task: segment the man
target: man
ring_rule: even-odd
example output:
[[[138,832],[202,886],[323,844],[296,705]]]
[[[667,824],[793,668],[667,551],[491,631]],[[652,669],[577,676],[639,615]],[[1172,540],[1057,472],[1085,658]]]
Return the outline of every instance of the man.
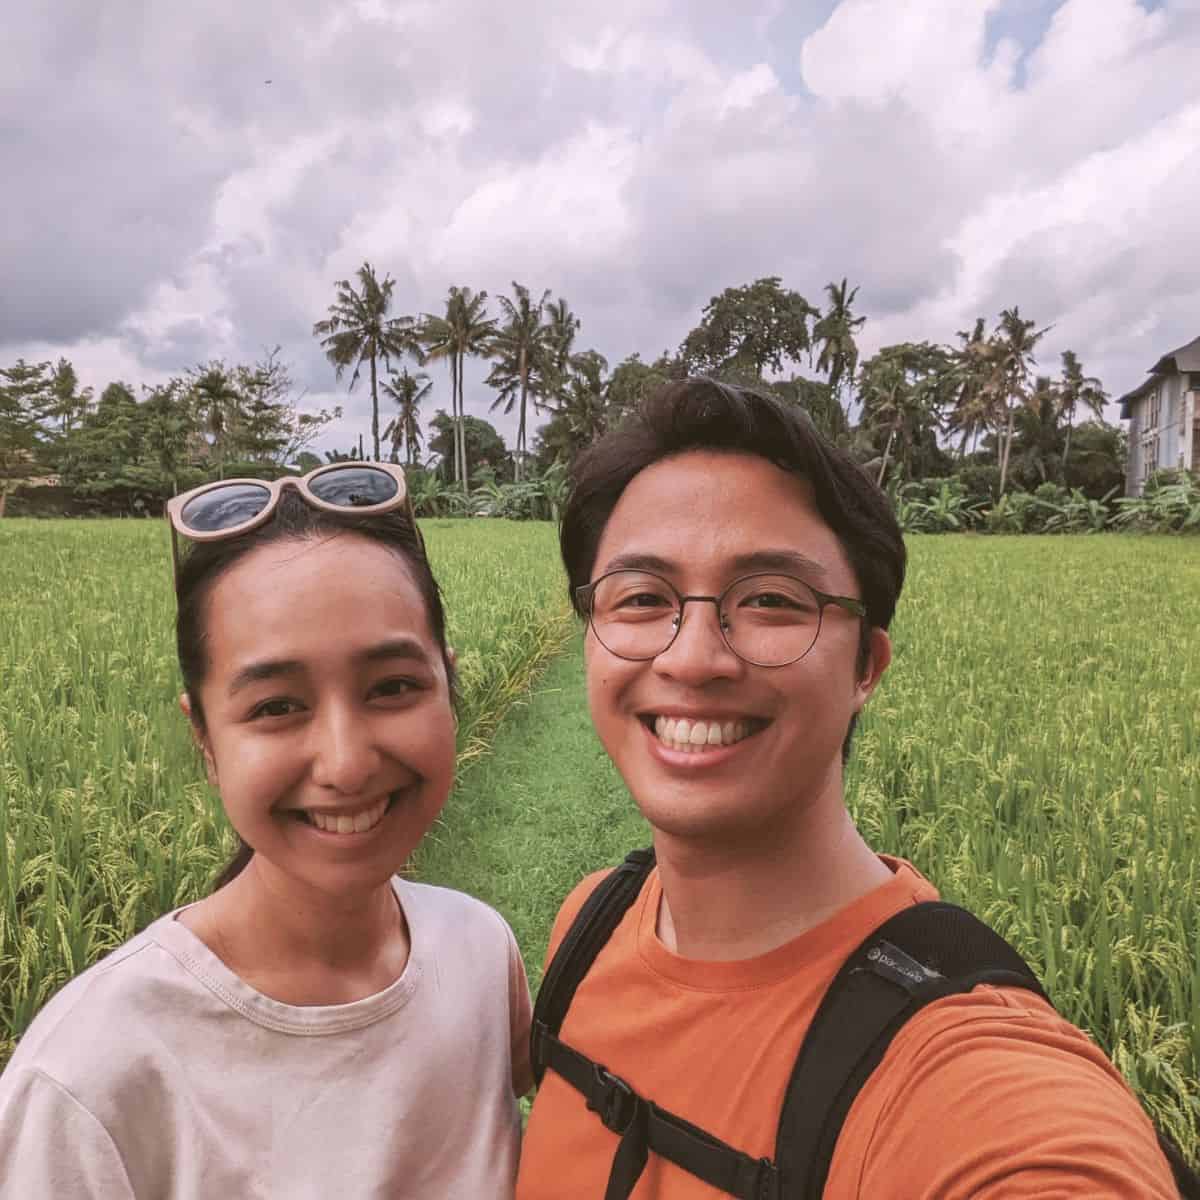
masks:
[[[844,959],[886,919],[937,892],[909,863],[873,853],[851,822],[843,797],[843,767],[856,719],[891,661],[888,629],[903,582],[906,549],[886,498],[846,455],[822,439],[803,413],[747,390],[699,379],[671,384],[580,459],[560,540],[574,604],[588,620],[584,657],[594,726],[654,833],[656,865],[579,984],[558,1035],[573,1052],[617,1077],[619,1102],[634,1094],[668,1112],[755,1161],[772,1158],[788,1079],[816,1009]],[[824,1195],[877,1200],[956,1197],[1177,1196],[1150,1123],[1120,1076],[1091,1041],[1030,990],[987,986],[938,1000],[906,1023],[851,1105],[833,1154]],[[518,1200],[632,1195],[637,1200],[713,1200],[728,1193],[630,1139],[633,1119],[602,1112],[550,1065],[532,1109],[519,1173]],[[603,875],[586,879],[565,902],[553,929],[550,957]]]

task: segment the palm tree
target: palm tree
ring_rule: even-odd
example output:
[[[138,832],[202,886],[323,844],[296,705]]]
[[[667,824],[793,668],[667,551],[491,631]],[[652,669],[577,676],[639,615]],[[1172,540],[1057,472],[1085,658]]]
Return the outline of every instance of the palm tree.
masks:
[[[992,391],[995,402],[993,422],[998,434],[1004,425],[1001,456],[1000,495],[1004,493],[1011,451],[1016,408],[1030,402],[1028,385],[1031,367],[1036,363],[1033,351],[1050,326],[1034,332],[1035,321],[1021,318],[1018,306],[1001,311],[999,324],[993,336],[996,354],[995,363],[998,373]]]
[[[853,379],[858,364],[858,350],[854,335],[866,321],[865,317],[852,315],[851,308],[858,291],[857,287],[847,293],[848,280],[844,277],[840,284],[828,283],[825,289],[829,297],[829,308],[817,321],[813,329],[813,342],[821,344],[815,368],[819,371],[827,372],[830,393],[837,398],[842,383]],[[845,414],[849,421],[849,403]]]
[[[348,388],[352,390],[360,375],[363,362],[369,362],[372,404],[372,431],[375,460],[380,456],[379,412],[377,386],[377,360],[382,360],[386,369],[390,367],[390,360],[409,353],[419,358],[419,346],[416,340],[413,317],[388,317],[395,281],[386,275],[381,284],[369,262],[365,261],[356,274],[361,288],[357,292],[349,280],[335,281],[336,299],[329,309],[329,317],[314,324],[313,335],[320,338],[327,357],[335,368],[335,378],[340,380],[345,369],[353,364],[354,369]]]
[[[217,457],[219,478],[223,478],[227,445],[239,422],[243,398],[237,388],[233,377],[222,362],[214,360],[201,370],[192,373],[191,396],[195,410],[204,431],[213,437],[213,449]]]
[[[507,320],[491,341],[491,352],[498,360],[486,382],[499,391],[490,408],[492,412],[503,403],[506,416],[520,403],[515,459],[515,481],[521,481],[526,450],[526,425],[527,405],[532,379],[540,388],[552,349],[550,330],[542,318],[551,295],[547,289],[535,304],[527,288],[513,280],[515,301],[500,295],[499,302]]]
[[[548,351],[547,358],[548,374],[551,369],[554,377],[547,380],[547,389],[559,402],[563,399],[568,377],[574,342],[581,327],[581,321],[572,311],[566,299],[561,297],[547,305],[546,316]]]
[[[1014,452],[1012,459],[1014,473],[1026,480],[1036,479],[1040,483],[1057,481],[1050,476],[1057,475],[1055,464],[1059,458],[1061,398],[1057,384],[1048,376],[1037,376],[1027,403],[1019,408],[1015,416]]]
[[[1070,448],[1071,437],[1076,409],[1081,405],[1098,418],[1102,417],[1105,403],[1108,397],[1098,377],[1084,377],[1082,367],[1075,353],[1069,349],[1062,353],[1062,374],[1058,390],[1059,400],[1059,414],[1067,416],[1067,430],[1063,456],[1063,466],[1065,470]]]
[[[487,291],[475,293],[468,287],[451,286],[448,293],[445,316],[424,315],[419,335],[429,359],[445,358],[449,365],[452,389],[452,415],[455,427],[455,481],[469,492],[469,484],[463,416],[463,399],[462,376],[466,356],[485,354],[495,331],[496,320],[486,316]]]
[[[978,317],[972,331],[959,330],[957,335],[961,343],[959,348],[951,352],[954,366],[955,382],[955,395],[946,424],[946,432],[962,432],[958,455],[960,462],[965,458],[968,443],[976,440],[987,427],[990,411],[989,382],[993,374],[993,347],[986,337],[984,317]]]
[[[382,386],[383,393],[397,405],[399,411],[384,431],[383,438],[391,440],[391,461],[396,462],[401,444],[406,448],[406,465],[413,466],[418,462],[417,451],[422,439],[419,420],[419,409],[422,401],[432,389],[432,382],[423,371],[412,376],[405,366],[400,372],[392,371],[390,375],[391,382],[385,382]]]

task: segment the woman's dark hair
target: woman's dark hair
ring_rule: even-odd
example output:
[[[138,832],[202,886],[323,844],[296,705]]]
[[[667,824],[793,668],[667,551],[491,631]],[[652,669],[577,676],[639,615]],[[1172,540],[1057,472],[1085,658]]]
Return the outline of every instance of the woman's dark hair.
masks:
[[[865,669],[871,627],[887,629],[893,617],[905,576],[906,548],[889,499],[852,458],[820,433],[804,410],[763,392],[699,377],[670,382],[645,399],[626,422],[594,443],[577,461],[560,528],[560,547],[568,578],[571,603],[582,617],[576,589],[589,582],[604,528],[624,489],[642,470],[666,458],[697,449],[736,452],[760,457],[810,483],[819,513],[841,543],[855,574],[867,612],[860,642],[860,671]],[[843,758],[848,757],[855,721],[851,721],[843,747]]]
[[[430,628],[443,659],[453,704],[457,702],[456,674],[446,641],[444,612],[439,589],[427,559],[421,535],[409,516],[397,512],[368,516],[328,512],[310,506],[293,490],[285,490],[270,521],[245,534],[224,540],[196,543],[182,560],[176,579],[176,642],[184,689],[189,699],[192,720],[200,734],[207,728],[200,690],[208,670],[207,603],[211,590],[220,577],[245,556],[265,545],[283,541],[319,539],[351,533],[373,541],[396,553],[406,564],[425,605]],[[239,837],[239,848],[214,883],[215,891],[238,875],[253,855],[253,849]]]

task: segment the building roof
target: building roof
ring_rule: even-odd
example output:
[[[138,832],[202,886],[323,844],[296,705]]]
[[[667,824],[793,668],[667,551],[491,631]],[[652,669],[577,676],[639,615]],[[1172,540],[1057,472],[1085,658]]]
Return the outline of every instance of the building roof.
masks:
[[[1181,372],[1200,373],[1200,335],[1187,344],[1163,356],[1149,369],[1150,378],[1123,396],[1118,401],[1121,405],[1121,419],[1129,419],[1132,402],[1140,397],[1162,376]]]

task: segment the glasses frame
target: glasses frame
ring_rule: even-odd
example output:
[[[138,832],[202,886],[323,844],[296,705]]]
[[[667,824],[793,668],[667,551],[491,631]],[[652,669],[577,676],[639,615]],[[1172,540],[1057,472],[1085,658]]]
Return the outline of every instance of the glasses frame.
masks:
[[[840,608],[858,618],[866,618],[866,606],[858,599],[823,592],[804,580],[784,572],[753,572],[735,579],[718,595],[682,595],[667,578],[652,572],[628,568],[619,568],[608,572],[591,582],[574,589],[578,604],[586,612],[588,623],[600,645],[617,658],[633,662],[649,662],[667,652],[675,642],[682,627],[685,607],[689,601],[712,602],[716,607],[719,628],[724,644],[739,660],[755,667],[774,669],[792,665],[806,657],[816,645],[822,628],[825,608],[831,605]],[[789,579],[806,587],[818,600],[818,625],[811,644],[803,653],[782,663],[760,663],[745,657],[729,641],[726,622],[722,617],[722,603],[732,590],[747,580],[766,576]],[[606,579],[619,574],[638,574],[663,582],[679,602],[675,611],[674,631],[666,645],[653,654],[638,656],[620,654],[607,645],[596,626],[594,608],[595,589]]]
[[[299,477],[287,476],[272,480],[237,478],[212,481],[168,499],[164,514],[170,528],[174,578],[178,578],[179,562],[178,536],[196,542],[214,542],[240,536],[266,524],[274,514],[285,489],[295,489],[309,506],[326,512],[367,516],[404,509],[411,522],[424,552],[424,541],[415,517],[403,468],[397,464],[367,460],[353,460],[323,465]],[[249,485],[266,489],[270,494],[262,510],[253,517],[225,529],[204,531],[190,529],[183,518],[183,510],[188,503],[202,495],[233,485]],[[321,475],[362,468],[378,470],[390,476],[397,484],[397,495],[376,504],[357,506],[338,505],[321,499],[311,491],[310,482]]]

